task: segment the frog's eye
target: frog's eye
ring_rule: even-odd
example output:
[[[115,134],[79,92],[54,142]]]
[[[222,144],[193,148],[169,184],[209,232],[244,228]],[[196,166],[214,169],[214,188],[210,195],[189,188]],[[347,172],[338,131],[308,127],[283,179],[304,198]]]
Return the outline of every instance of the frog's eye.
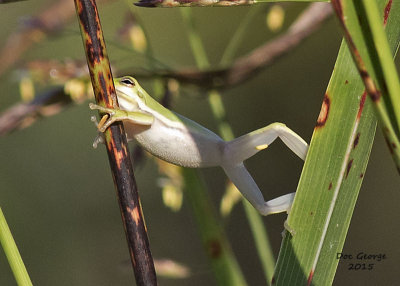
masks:
[[[124,85],[129,87],[133,87],[135,86],[135,82],[133,81],[134,80],[128,77],[124,77],[126,78],[122,78],[120,81],[120,83],[124,84]]]

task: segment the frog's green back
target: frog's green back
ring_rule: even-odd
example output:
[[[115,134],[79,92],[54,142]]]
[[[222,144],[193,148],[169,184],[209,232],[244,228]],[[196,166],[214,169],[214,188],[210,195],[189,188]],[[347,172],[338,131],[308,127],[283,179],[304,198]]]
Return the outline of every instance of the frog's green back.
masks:
[[[170,110],[166,108],[153,98],[139,85],[138,91],[142,94],[145,100],[147,106],[151,109],[157,112],[163,116],[173,121],[182,121],[180,117]]]
[[[176,122],[180,122],[190,130],[190,132],[200,134],[208,134],[212,133],[212,134],[220,139],[218,135],[204,127],[194,121],[172,111],[166,108],[153,98],[139,85],[138,91],[142,94],[146,102],[146,105],[151,109],[157,112],[168,119]]]

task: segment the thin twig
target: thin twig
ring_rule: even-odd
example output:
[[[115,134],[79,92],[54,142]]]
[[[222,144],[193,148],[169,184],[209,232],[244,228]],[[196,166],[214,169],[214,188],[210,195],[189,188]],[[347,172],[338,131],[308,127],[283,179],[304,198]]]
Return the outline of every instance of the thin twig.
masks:
[[[0,76],[16,63],[17,63],[21,56],[35,44],[45,39],[47,35],[59,32],[70,20],[74,15],[74,7],[70,0],[60,0],[50,5],[38,15],[27,19],[21,22],[20,27],[13,33],[9,36],[4,47],[0,50]],[[108,0],[100,0],[104,2]]]
[[[134,71],[135,77],[152,77],[156,76],[172,78],[184,83],[195,84],[205,89],[216,88],[227,88],[241,83],[253,76],[262,69],[271,65],[277,60],[291,51],[317,30],[324,21],[327,20],[332,13],[332,9],[330,5],[326,3],[313,3],[302,13],[290,27],[286,33],[275,38],[246,55],[239,58],[229,67],[199,71],[198,69],[185,69],[178,71],[170,71],[166,70],[152,71],[145,73],[138,71]],[[120,74],[128,74],[133,71],[124,70]]]
[[[176,71],[162,70],[154,70],[147,72],[143,72],[143,70],[132,70],[118,71],[116,75],[134,74],[136,78],[153,77],[175,78],[182,83],[194,84],[206,89],[215,88],[221,89],[228,88],[241,83],[255,75],[263,69],[270,66],[283,56],[288,53],[299,45],[319,27],[332,13],[331,7],[325,3],[312,3],[298,18],[291,26],[285,34],[281,35],[255,50],[249,54],[239,58],[230,67],[214,70],[185,69]],[[10,126],[19,127],[18,122],[11,122],[10,119],[18,119],[21,117],[28,117],[37,110],[27,108],[23,109],[13,109],[16,107],[12,107],[0,115],[0,135],[4,135],[3,130],[12,131],[4,123]],[[43,76],[49,73],[50,67],[58,66],[61,73],[65,74],[60,68],[63,64],[43,61],[36,61],[27,65],[29,69],[39,70]],[[17,117],[12,114],[17,110],[21,112]],[[77,67],[81,67],[81,63],[72,63]],[[36,102],[36,107],[39,107],[39,102]],[[70,76],[75,73],[69,72]],[[7,117],[7,121],[2,119]]]
[[[61,87],[49,90],[37,97],[32,101],[28,103],[19,103],[9,108],[0,115],[0,136],[3,136],[16,129],[29,126],[36,121],[37,118],[46,114],[42,112],[44,106],[51,108],[52,110],[49,114],[54,114],[59,112],[66,105],[72,102],[71,97],[65,94],[64,89]]]
[[[132,263],[137,285],[144,285],[148,286],[157,285],[157,281],[155,271],[154,264],[150,250],[146,227],[145,226],[139,197],[124,129],[122,123],[119,122],[110,126],[104,134],[106,146],[119,203]],[[96,5],[95,0],[74,0],[79,21],[94,92],[97,104],[112,108],[116,103],[115,88],[113,83],[111,71]]]

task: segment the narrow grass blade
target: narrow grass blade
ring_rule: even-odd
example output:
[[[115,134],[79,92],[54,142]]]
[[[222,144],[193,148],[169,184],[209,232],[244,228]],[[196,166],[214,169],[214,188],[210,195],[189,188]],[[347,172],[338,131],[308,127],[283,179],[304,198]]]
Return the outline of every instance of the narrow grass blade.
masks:
[[[368,23],[364,24],[363,34],[367,41],[370,40],[377,55],[377,58],[375,59],[376,65],[380,67],[383,75],[378,80],[380,86],[384,86],[384,92],[388,94],[388,108],[395,114],[395,120],[393,123],[398,136],[400,135],[399,131],[400,121],[400,108],[394,108],[395,106],[400,107],[400,83],[398,74],[394,63],[391,49],[388,42],[386,34],[384,30],[384,25],[386,25],[389,15],[392,14],[391,19],[395,17],[399,17],[398,1],[393,4],[392,0],[386,2],[385,13],[383,22],[376,1],[361,1],[358,3],[361,7],[357,9],[358,13],[364,16]],[[394,12],[396,15],[392,16]],[[392,10],[392,4],[394,5]]]
[[[398,45],[389,46],[386,35],[383,30],[383,26],[386,25],[387,35],[392,39],[399,37],[398,20],[400,16],[400,2],[391,0],[379,1],[379,6],[377,6],[375,1],[338,1],[336,0],[332,2],[339,20],[344,30],[344,34],[356,65],[358,69],[367,91],[374,104],[386,141],[397,168],[400,174],[400,133],[399,129],[400,121],[400,85],[398,75],[394,65],[392,53],[397,50]]]
[[[215,263],[213,258],[211,255],[211,260],[215,275],[220,285],[245,285],[244,277],[234,255],[229,248],[229,252],[222,253],[226,255],[225,263],[221,264]],[[196,31],[191,12],[190,10],[181,10],[181,15],[184,21],[192,51],[199,68],[205,68],[209,66],[209,62],[202,43],[202,40]],[[205,215],[200,213],[196,201],[199,200],[204,202],[203,207],[203,211],[210,207],[211,201],[207,200],[208,207],[204,201],[209,197],[203,184],[197,179],[197,185],[193,184],[192,189],[198,189],[189,193],[190,197],[197,196],[196,200],[193,206],[198,223],[202,231],[202,236],[206,235],[208,232],[213,231],[213,232],[223,234],[222,225],[210,224],[206,225],[201,223]],[[192,181],[195,177],[194,171],[184,170],[185,178],[186,183],[189,179]],[[229,244],[225,236],[219,235],[219,236],[226,246],[227,251]],[[228,126],[226,131],[229,137],[231,133]],[[211,219],[210,215],[213,212],[205,212],[210,214],[207,216]],[[200,184],[204,188],[199,189]],[[203,238],[203,243],[205,242]],[[205,245],[207,246],[207,241]]]
[[[287,227],[292,233],[287,232],[283,240],[273,281],[273,285],[332,285],[338,262],[337,255],[342,250],[355,204],[364,175],[373,141],[376,123],[371,101],[366,100],[366,92],[363,85],[346,44],[342,43],[332,76],[324,98],[320,114],[314,132],[292,209],[287,222]],[[389,35],[400,27],[393,22],[387,22],[386,31]],[[390,37],[389,45],[392,50],[399,44],[399,37]]]
[[[244,208],[253,236],[254,242],[256,246],[259,257],[262,264],[267,283],[269,283],[272,277],[275,261],[268,236],[259,213],[248,203],[244,201]],[[201,39],[194,26],[193,18],[192,18],[190,10],[181,10],[181,14],[188,32],[188,36],[193,53],[199,68],[205,68],[209,67],[209,62]],[[215,119],[218,125],[221,136],[225,140],[232,140],[234,137],[232,129],[225,119],[225,108],[220,93],[216,89],[208,92],[208,99]],[[233,55],[237,46],[237,40],[228,44],[227,51],[225,51],[223,57],[225,62],[232,60],[229,56]],[[249,21],[248,20],[243,23],[248,25]],[[241,38],[239,30],[238,38]]]
[[[219,285],[243,286],[247,285],[243,275],[224,232],[222,225],[218,223],[215,209],[213,207],[204,183],[199,177],[196,171],[192,169],[183,168],[183,173],[185,180],[185,186],[186,194],[192,206],[197,224],[199,228],[204,248],[206,249],[207,256],[209,257],[214,275]]]
[[[369,103],[365,103],[366,95],[363,91],[363,87],[345,44],[342,44],[330,83],[324,99],[320,114],[314,132],[291,212],[288,218],[287,224],[293,235],[286,233],[281,247],[274,278],[275,285],[308,285],[323,275],[326,282],[320,285],[331,285],[337,265],[336,254],[342,248],[354,206],[365,170],[374,136],[376,122]]]
[[[20,286],[26,286],[33,285],[28,274],[17,247],[2,211],[0,207],[0,241],[5,253],[17,283]]]

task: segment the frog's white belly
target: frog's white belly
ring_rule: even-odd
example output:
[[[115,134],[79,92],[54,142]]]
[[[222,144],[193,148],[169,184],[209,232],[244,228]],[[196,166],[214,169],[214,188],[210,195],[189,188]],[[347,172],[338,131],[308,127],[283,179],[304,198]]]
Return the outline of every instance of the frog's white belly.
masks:
[[[135,139],[142,147],[152,154],[164,160],[174,164],[186,167],[204,167],[217,166],[221,165],[225,143],[218,135],[189,119],[182,117],[185,123],[177,122],[167,124],[155,117],[153,124],[146,128],[142,126],[135,125],[129,122],[124,122],[125,128],[130,137]],[[190,123],[188,126],[186,123]]]

